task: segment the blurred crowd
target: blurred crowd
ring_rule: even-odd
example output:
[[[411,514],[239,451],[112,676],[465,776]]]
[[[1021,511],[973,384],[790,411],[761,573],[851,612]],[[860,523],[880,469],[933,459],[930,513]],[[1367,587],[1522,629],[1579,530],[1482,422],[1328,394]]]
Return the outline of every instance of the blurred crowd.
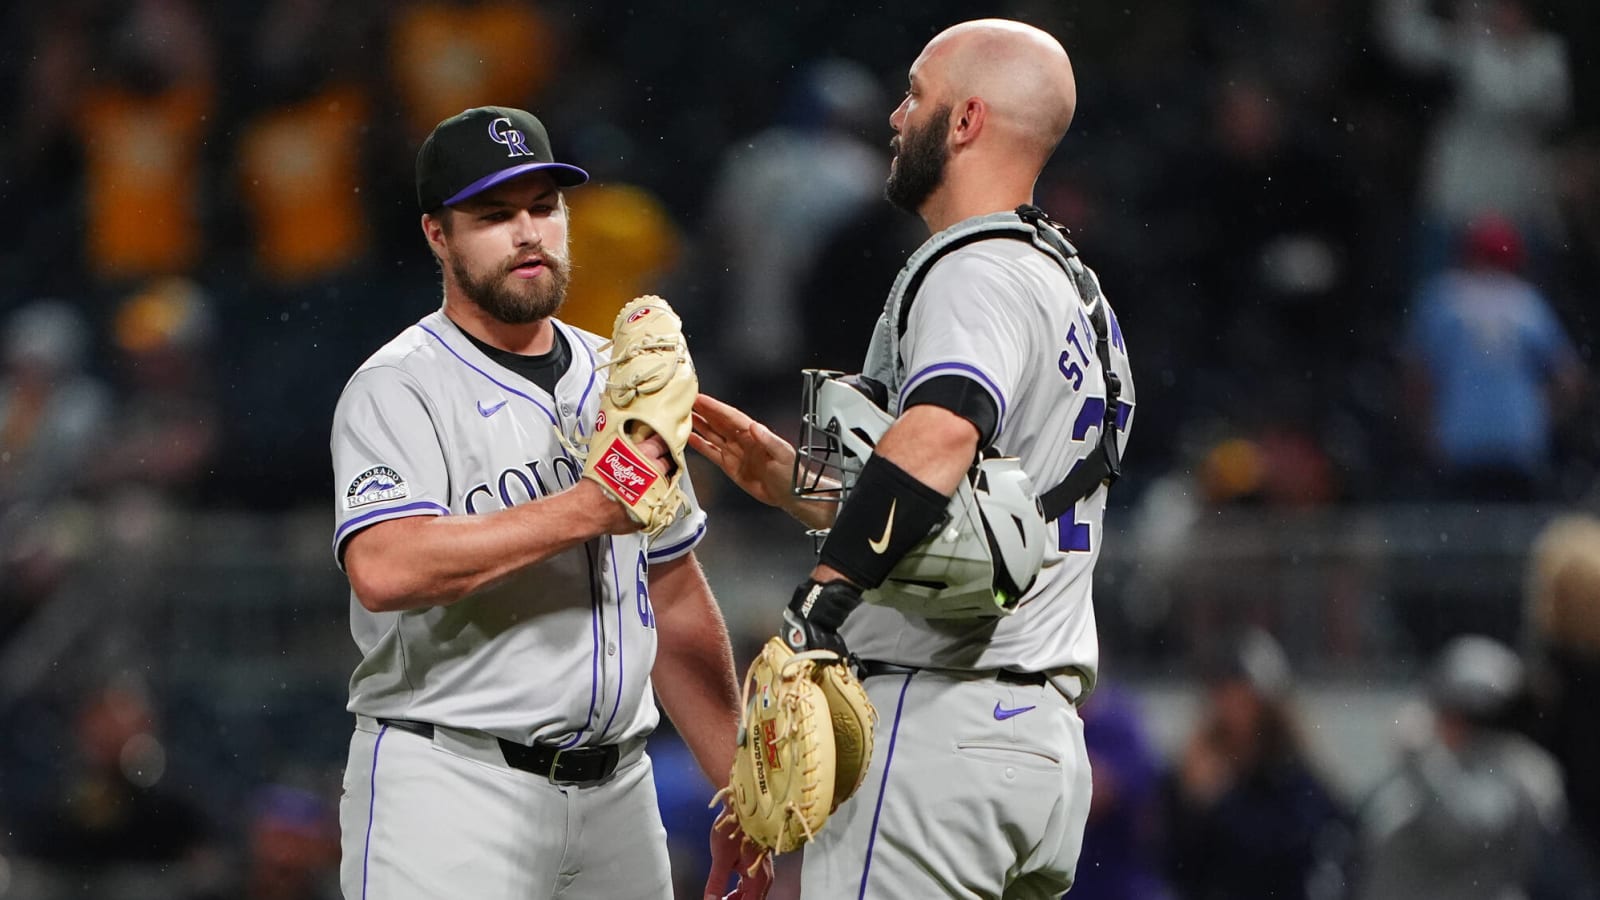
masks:
[[[22,697],[17,647],[75,576],[170,543],[183,510],[324,510],[332,494],[326,435],[343,380],[383,341],[439,303],[436,267],[418,233],[412,162],[433,123],[468,106],[493,103],[531,108],[547,123],[558,155],[590,170],[595,181],[570,193],[573,281],[563,318],[602,333],[622,301],[661,292],[682,312],[704,386],[779,423],[795,418],[799,367],[857,368],[883,297],[922,227],[881,200],[891,113],[911,59],[931,33],[974,10],[952,0],[892,9],[809,2],[736,10],[721,5],[505,0],[61,0],[0,10],[0,208],[15,227],[0,255],[0,768],[0,897],[112,896],[91,886],[100,868],[152,862],[201,897],[317,897],[327,894],[330,796],[324,778],[282,771],[240,780],[227,823],[166,764],[160,694],[112,663],[85,664],[45,699]],[[1065,223],[1119,305],[1146,411],[1114,505],[1137,511],[1132,535],[1156,556],[1222,506],[1298,512],[1386,502],[1542,503],[1557,508],[1600,504],[1600,421],[1594,349],[1600,333],[1600,8],[1584,0],[1151,0],[1136,6],[1009,0],[989,10],[1051,29],[1074,56],[1081,96],[1075,125],[1038,186],[1038,204]],[[1558,897],[1596,848],[1598,787],[1572,760],[1599,758],[1600,736],[1576,709],[1600,658],[1592,521],[1572,519],[1539,547],[1524,632],[1441,647],[1420,707],[1407,717],[1396,772],[1371,799],[1339,796],[1305,758],[1288,665],[1267,634],[1190,636],[1209,687],[1196,737],[1171,760],[1156,750],[1133,692],[1107,687],[1084,711],[1097,768],[1095,819],[1078,897],[1426,896],[1443,872],[1475,883],[1449,897]],[[681,816],[691,821],[693,774],[680,764]],[[130,567],[119,590],[161,592]]]

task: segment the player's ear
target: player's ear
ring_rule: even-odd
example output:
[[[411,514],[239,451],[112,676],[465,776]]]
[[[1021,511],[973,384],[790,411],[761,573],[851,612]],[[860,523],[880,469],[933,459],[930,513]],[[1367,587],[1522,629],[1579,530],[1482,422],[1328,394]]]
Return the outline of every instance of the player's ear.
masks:
[[[955,145],[970,144],[980,133],[986,121],[987,111],[986,103],[979,97],[970,97],[956,113],[956,119],[952,128],[952,140]]]
[[[444,209],[437,215],[425,213],[421,216],[421,225],[425,238],[431,250],[436,257],[442,258],[445,245],[445,239],[449,232],[448,216],[451,214],[449,209]]]

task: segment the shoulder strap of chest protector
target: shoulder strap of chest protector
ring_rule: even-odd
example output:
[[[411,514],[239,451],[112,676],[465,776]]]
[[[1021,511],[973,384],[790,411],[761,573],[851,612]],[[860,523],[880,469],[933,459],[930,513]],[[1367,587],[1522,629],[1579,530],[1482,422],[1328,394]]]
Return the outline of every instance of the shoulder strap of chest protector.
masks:
[[[1078,257],[1077,249],[1067,240],[1066,229],[1035,206],[1026,204],[1017,208],[1018,222],[998,222],[954,238],[924,259],[907,281],[898,311],[897,336],[904,335],[915,296],[933,265],[949,253],[980,240],[1010,238],[1028,242],[1055,261],[1073,282],[1083,303],[1089,308],[1091,321],[1096,333],[1096,352],[1107,389],[1106,406],[1097,452],[1082,460],[1062,481],[1039,497],[1046,521],[1055,521],[1080,500],[1092,494],[1103,483],[1109,486],[1121,476],[1121,464],[1116,427],[1121,389],[1120,378],[1112,368],[1107,315],[1099,284]]]

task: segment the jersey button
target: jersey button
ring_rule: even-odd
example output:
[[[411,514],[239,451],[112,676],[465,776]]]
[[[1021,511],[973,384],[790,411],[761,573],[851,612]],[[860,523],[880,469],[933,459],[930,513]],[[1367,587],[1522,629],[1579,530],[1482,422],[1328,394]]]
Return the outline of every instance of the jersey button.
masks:
[[[606,650],[608,656],[616,656],[616,643],[607,641]]]
[[[559,408],[562,415],[569,416],[572,414],[572,408],[570,404],[562,403]]]

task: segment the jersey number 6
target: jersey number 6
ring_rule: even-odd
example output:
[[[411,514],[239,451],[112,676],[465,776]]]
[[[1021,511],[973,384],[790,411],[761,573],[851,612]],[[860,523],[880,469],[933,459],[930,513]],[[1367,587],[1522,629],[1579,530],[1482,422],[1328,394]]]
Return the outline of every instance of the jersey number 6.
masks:
[[[645,553],[640,552],[637,559],[636,570],[636,610],[644,627],[654,629],[656,624],[652,606],[650,602],[648,583],[648,563]]]

